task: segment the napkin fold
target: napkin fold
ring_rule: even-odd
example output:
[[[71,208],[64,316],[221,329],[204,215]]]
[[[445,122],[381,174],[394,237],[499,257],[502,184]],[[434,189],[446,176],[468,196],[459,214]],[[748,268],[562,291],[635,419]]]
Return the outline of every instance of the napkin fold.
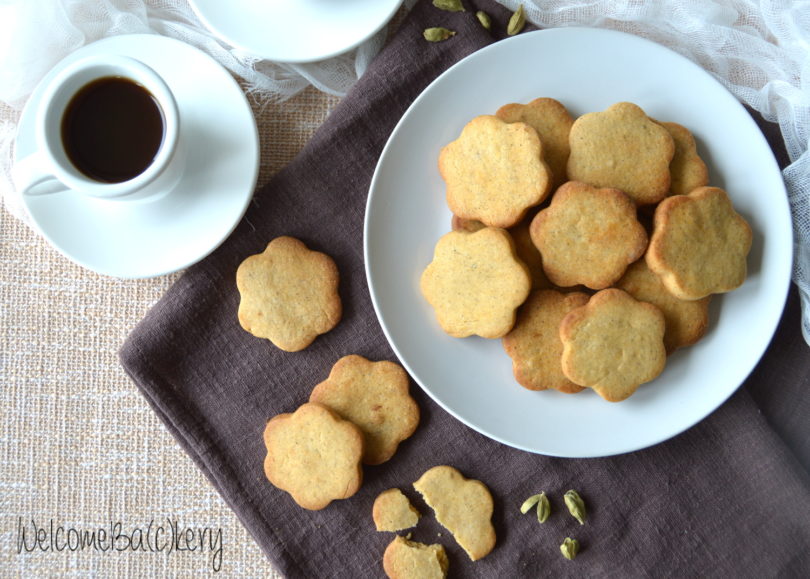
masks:
[[[770,349],[743,388],[705,420],[674,439],[645,450],[608,458],[576,460],[545,457],[516,450],[484,437],[447,414],[413,383],[411,391],[422,411],[421,425],[389,463],[364,469],[365,480],[358,494],[319,511],[305,511],[264,478],[262,433],[267,419],[298,407],[342,355],[359,354],[373,360],[396,360],[376,319],[366,283],[363,260],[363,220],[368,189],[378,156],[399,118],[424,87],[451,64],[500,37],[510,14],[493,1],[467,0],[467,13],[438,12],[427,0],[418,3],[385,48],[296,159],[256,194],[253,204],[235,233],[206,260],[188,269],[130,335],[119,353],[122,365],[162,421],[228,503],[276,567],[287,577],[383,577],[382,553],[394,535],[376,532],[371,517],[372,502],[382,490],[398,486],[424,515],[413,533],[414,540],[445,545],[453,577],[617,576],[793,576],[810,568],[810,450],[806,421],[810,407],[810,356],[800,335],[798,299],[794,291]],[[334,257],[340,272],[344,317],[338,326],[302,352],[285,353],[239,328],[235,270],[245,257],[262,251],[270,239],[289,234]],[[446,463],[487,484],[495,500],[496,549],[473,564],[410,486],[425,470]],[[542,490],[551,497],[553,515],[544,525],[517,510],[524,499]],[[570,487],[579,491],[589,507],[588,519],[583,527],[567,514],[561,497]],[[422,29],[441,24],[459,32],[448,42],[432,44],[423,40]],[[578,538],[583,548],[574,562],[562,558],[558,546],[566,536]],[[493,33],[487,33],[469,13],[482,8],[493,16]],[[575,419],[569,435],[578,436]]]

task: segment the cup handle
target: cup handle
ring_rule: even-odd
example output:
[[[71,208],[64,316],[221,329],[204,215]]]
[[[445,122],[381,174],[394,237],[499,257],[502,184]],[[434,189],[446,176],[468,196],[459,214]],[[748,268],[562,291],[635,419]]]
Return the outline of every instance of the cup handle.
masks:
[[[24,195],[46,195],[68,190],[66,186],[55,177],[49,169],[44,155],[38,152],[29,155],[16,162],[11,170],[12,181],[19,192]]]

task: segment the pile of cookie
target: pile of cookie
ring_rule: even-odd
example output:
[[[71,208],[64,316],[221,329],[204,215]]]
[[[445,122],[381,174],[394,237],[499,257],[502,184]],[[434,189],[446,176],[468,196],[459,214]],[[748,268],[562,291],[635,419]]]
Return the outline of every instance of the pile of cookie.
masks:
[[[360,489],[363,478],[362,465],[379,465],[391,459],[401,442],[411,436],[418,426],[420,414],[418,406],[409,393],[409,378],[400,365],[387,361],[372,362],[359,355],[347,355],[335,363],[327,379],[313,388],[308,400],[293,412],[276,415],[266,423],[263,436],[267,452],[264,462],[264,474],[274,486],[287,492],[299,506],[311,510],[323,509],[334,500],[349,498]]]
[[[263,435],[266,452],[263,466],[265,476],[275,487],[286,492],[302,509],[321,510],[333,501],[354,496],[362,486],[364,465],[380,465],[392,459],[401,442],[413,435],[420,421],[420,409],[409,393],[410,378],[400,365],[389,361],[373,362],[359,355],[345,355],[334,364],[327,378],[312,389],[308,399],[293,412],[278,414],[266,422]],[[263,252],[245,258],[236,271],[236,283],[240,296],[238,319],[241,326],[256,337],[267,339],[281,350],[295,352],[305,349],[320,335],[332,330],[341,319],[342,307],[338,291],[339,272],[331,256],[310,249],[297,238],[282,236],[271,241]],[[431,468],[412,484],[434,511],[438,522],[448,529],[473,562],[485,556],[494,548],[496,539],[491,520],[494,506],[491,494],[483,482],[466,478],[453,467],[443,465]],[[419,577],[446,577],[449,564],[443,545],[428,545],[397,535],[382,554],[385,573],[392,578]],[[400,490],[395,488],[382,492],[374,502],[372,516],[377,530],[395,532],[415,527],[421,516]]]
[[[309,510],[323,510],[332,500],[349,498],[360,489],[363,477],[362,465],[381,465],[393,456],[401,442],[411,436],[418,426],[420,415],[419,407],[409,393],[410,379],[400,364],[388,361],[371,361],[359,355],[346,355],[334,364],[328,377],[312,389],[308,399],[293,412],[276,415],[266,423],[263,436],[267,452],[264,462],[264,473],[272,484],[289,493],[298,505]],[[260,338],[266,338],[283,351],[296,352],[305,349],[320,335],[332,330],[341,319],[342,306],[338,291],[339,273],[333,259],[324,253],[311,250],[297,238],[282,236],[271,241],[263,252],[245,258],[236,271],[236,282],[240,297],[238,319],[243,329]]]
[[[731,291],[744,282],[752,239],[751,227],[735,210],[726,191],[709,185],[709,173],[690,131],[679,124],[654,120],[635,104],[624,101],[574,119],[560,101],[541,97],[527,104],[509,103],[493,114],[472,118],[457,138],[442,148],[437,165],[446,186],[446,201],[453,214],[452,230],[440,239],[420,281],[421,292],[433,308],[440,327],[453,337],[501,338],[518,383],[531,390],[553,389],[570,394],[591,388],[608,401],[622,401],[663,371],[669,353],[698,341],[707,331],[710,296]]]

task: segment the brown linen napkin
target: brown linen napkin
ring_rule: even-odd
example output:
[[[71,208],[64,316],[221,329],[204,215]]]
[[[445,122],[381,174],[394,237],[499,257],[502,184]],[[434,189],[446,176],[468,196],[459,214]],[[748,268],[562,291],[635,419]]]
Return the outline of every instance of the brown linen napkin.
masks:
[[[357,353],[374,360],[395,359],[376,320],[364,276],[362,234],[366,194],[379,153],[397,121],[418,93],[446,67],[494,40],[469,14],[440,13],[426,0],[418,4],[351,93],[331,115],[300,155],[260,192],[239,228],[219,250],[187,272],[139,324],[120,351],[121,363],[162,420],[240,518],[278,570],[289,577],[383,577],[382,553],[394,535],[376,532],[370,515],[373,500],[381,490],[399,486],[425,515],[413,534],[415,540],[446,545],[453,577],[612,576],[792,576],[810,568],[810,488],[806,412],[809,402],[810,355],[801,342],[797,299],[794,295],[770,350],[745,387],[703,422],[672,440],[646,450],[604,459],[570,460],[533,455],[501,445],[464,426],[432,402],[414,383],[411,389],[422,410],[421,426],[388,464],[365,468],[365,482],[357,495],[316,512],[302,510],[264,479],[262,432],[266,421],[275,414],[296,409],[342,355]],[[289,234],[334,257],[340,270],[344,320],[302,353],[285,353],[241,330],[237,321],[236,269],[243,257],[262,251],[268,241]],[[410,486],[427,468],[447,463],[488,485],[494,497],[497,546],[489,556],[473,564]],[[551,496],[553,515],[544,525],[517,510],[524,498],[542,490]],[[571,487],[580,491],[590,508],[584,527],[566,513],[561,495]],[[433,45],[422,41],[422,29],[442,23],[460,32],[452,41]],[[503,28],[509,15],[494,2],[467,1],[467,11],[484,9],[496,18],[495,30]],[[583,550],[574,562],[564,560],[557,547],[567,535],[579,539]]]

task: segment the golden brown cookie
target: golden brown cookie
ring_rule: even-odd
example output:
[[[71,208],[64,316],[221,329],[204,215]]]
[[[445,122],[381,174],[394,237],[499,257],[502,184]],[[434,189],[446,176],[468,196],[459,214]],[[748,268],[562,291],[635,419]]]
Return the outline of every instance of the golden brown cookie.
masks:
[[[663,340],[665,325],[664,316],[658,308],[648,303],[638,301],[622,290],[611,288],[596,293],[587,304],[573,310],[565,316],[560,327],[560,337],[564,347],[561,362],[563,371],[570,380],[579,385],[591,388],[606,400],[613,402],[621,401],[632,395],[639,386],[657,377],[665,369],[666,353]]]
[[[647,263],[651,270],[660,276],[665,287],[675,296],[686,300],[697,300],[714,293],[724,293],[739,287],[746,277],[747,267],[746,260],[752,244],[752,232],[750,226],[734,209],[726,192],[717,187],[701,187],[686,195],[668,197],[655,209],[654,230],[646,256]]]
[[[390,579],[442,579],[446,577],[449,566],[449,562],[444,547],[438,544],[427,545],[397,536],[387,547],[383,556],[383,567],[386,574]]]
[[[265,338],[281,349],[289,352],[302,350],[311,344],[318,335],[328,332],[339,322],[342,314],[342,306],[338,291],[339,274],[334,261],[325,254],[309,250],[301,241],[284,235],[271,241],[263,253],[247,257],[237,269],[236,279],[240,297],[238,319],[244,329],[257,337]]]
[[[359,355],[347,355],[335,363],[327,379],[316,386],[311,393],[309,401],[322,404],[359,427],[365,438],[364,463],[372,465],[380,464],[390,459],[396,451],[400,442],[411,436],[419,423],[419,408],[409,393],[409,377],[400,365],[389,361],[372,362]]]
[[[525,264],[531,277],[532,289],[549,288],[553,286],[545,274],[542,265],[542,256],[532,241],[529,230],[530,224],[535,213],[530,213],[518,223],[507,230],[514,242],[516,254],[519,260]],[[466,220],[453,215],[451,222],[452,231],[457,231],[473,233],[487,226],[477,220]]]
[[[461,218],[456,215],[452,215],[451,220],[451,229],[454,231],[473,233],[486,227],[486,225],[479,221],[472,219],[465,219]]]
[[[568,182],[556,191],[549,207],[539,212],[532,222],[530,228],[531,237],[542,256],[544,270],[550,281],[558,286],[569,287],[581,284],[596,290],[609,287],[622,276],[627,266],[642,256],[647,245],[647,233],[636,217],[636,205],[619,189],[599,188],[580,182]]]
[[[666,327],[664,341],[667,352],[671,353],[678,348],[694,344],[705,334],[708,326],[708,312],[710,296],[697,300],[689,301],[680,299],[674,296],[666,289],[658,276],[650,270],[644,259],[640,259],[628,268],[624,276],[617,282],[616,287],[625,291],[638,300],[650,303],[659,308],[664,315]]]
[[[466,125],[458,138],[444,147],[439,154],[439,170],[446,184],[446,195],[447,203],[453,214],[465,219],[474,219],[495,227],[509,227],[519,221],[529,208],[542,202],[549,192],[551,183],[550,172],[542,156],[542,145],[536,131],[524,123],[507,123],[490,114],[475,118]]]
[[[372,510],[372,517],[377,531],[395,532],[415,527],[419,520],[420,514],[411,504],[405,495],[396,487],[382,492],[375,500]]]
[[[357,492],[362,482],[363,435],[355,425],[342,419],[326,407],[315,403],[305,403],[294,412],[277,415],[268,422],[264,431],[264,441],[267,451],[264,466],[265,475],[272,484],[290,494],[297,504],[306,509],[319,510],[327,506],[332,500],[348,498]]]
[[[422,495],[425,501],[434,511],[438,522],[450,531],[457,542],[473,561],[483,558],[494,548],[496,541],[495,531],[491,522],[494,506],[491,494],[486,486],[480,481],[466,478],[455,468],[448,466],[436,466],[424,473],[412,486]]]
[[[496,116],[507,122],[523,122],[535,129],[540,137],[543,147],[543,156],[551,171],[553,179],[553,188],[560,187],[567,179],[567,163],[570,151],[569,138],[570,130],[574,120],[563,104],[553,98],[537,98],[526,104],[512,103],[503,106],[496,112]]]
[[[512,360],[514,376],[518,383],[530,390],[554,389],[567,393],[578,393],[583,387],[573,383],[563,374],[560,360],[563,348],[559,335],[560,322],[570,311],[587,303],[590,296],[580,292],[564,293],[554,290],[540,290],[533,292],[519,310],[515,327],[504,337],[502,342],[505,350]]]
[[[596,186],[621,189],[639,205],[656,203],[666,196],[670,187],[670,165],[675,149],[673,139],[665,128],[649,118],[641,108],[632,103],[621,102],[613,105],[604,111],[588,113],[575,120],[570,132],[570,152],[567,169],[569,179],[586,182]]]
[[[662,122],[661,125],[668,130],[673,139],[675,150],[670,166],[671,182],[669,195],[684,195],[699,187],[707,185],[709,181],[708,170],[705,163],[698,154],[696,142],[691,132],[685,127],[679,124],[671,122]]]
[[[451,232],[443,236],[436,245],[433,260],[422,274],[420,284],[422,294],[434,309],[439,324],[444,331],[455,337],[465,337],[475,334],[487,338],[500,338],[510,330],[514,324],[516,308],[525,301],[530,289],[531,280],[525,265],[516,258],[514,244],[509,234],[504,229],[488,227],[474,233]]]
[[[525,264],[529,272],[531,279],[531,285],[532,289],[542,289],[551,288],[552,284],[545,273],[541,254],[531,239],[530,226],[534,215],[530,215],[508,230],[514,242],[517,258]]]

